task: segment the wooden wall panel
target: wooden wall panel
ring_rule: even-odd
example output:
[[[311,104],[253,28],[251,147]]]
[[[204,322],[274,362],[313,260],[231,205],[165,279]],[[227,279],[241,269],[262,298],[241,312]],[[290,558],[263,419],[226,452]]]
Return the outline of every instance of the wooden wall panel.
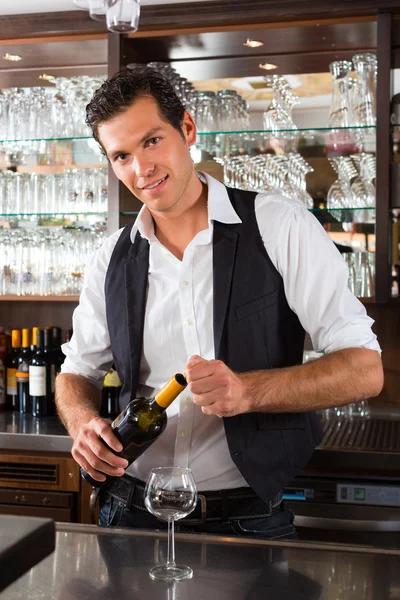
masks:
[[[384,367],[385,379],[383,391],[377,399],[371,400],[371,404],[400,407],[400,299],[392,299],[386,304],[369,304],[366,306],[368,314],[375,320],[373,329],[377,336],[382,349],[382,358]]]
[[[0,301],[0,325],[8,329],[17,328],[30,328],[34,326],[43,327],[50,325],[62,327],[63,332],[72,328],[72,313],[78,302],[69,302],[59,301],[55,302],[43,301],[32,301],[28,299],[20,301]]]

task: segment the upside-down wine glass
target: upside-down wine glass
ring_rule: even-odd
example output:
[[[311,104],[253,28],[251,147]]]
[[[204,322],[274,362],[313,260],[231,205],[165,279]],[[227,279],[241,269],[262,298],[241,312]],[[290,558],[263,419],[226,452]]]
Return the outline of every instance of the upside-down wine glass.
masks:
[[[191,567],[175,564],[174,521],[186,517],[195,509],[197,501],[197,491],[192,472],[189,468],[179,467],[158,467],[151,470],[147,483],[144,494],[146,508],[160,520],[168,522],[168,544],[167,561],[165,565],[157,565],[151,568],[149,572],[150,577],[155,580],[174,581],[191,578],[193,574]]]

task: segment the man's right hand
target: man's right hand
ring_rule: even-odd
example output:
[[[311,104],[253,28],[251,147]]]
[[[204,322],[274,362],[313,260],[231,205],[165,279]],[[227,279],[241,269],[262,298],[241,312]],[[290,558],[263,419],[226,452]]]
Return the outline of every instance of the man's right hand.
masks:
[[[95,417],[86,423],[78,432],[74,439],[72,450],[72,456],[76,461],[91,477],[97,481],[102,482],[106,480],[105,474],[116,477],[122,476],[129,463],[126,459],[116,456],[109,448],[117,452],[121,452],[123,448],[116,436],[114,435],[110,426],[111,420]]]

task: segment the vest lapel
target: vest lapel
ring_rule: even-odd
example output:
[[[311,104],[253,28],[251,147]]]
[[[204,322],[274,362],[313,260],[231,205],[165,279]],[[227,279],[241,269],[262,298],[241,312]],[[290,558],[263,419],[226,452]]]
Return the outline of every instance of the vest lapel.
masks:
[[[226,226],[215,220],[213,235],[213,295],[214,327],[214,339],[215,359],[221,358],[220,353],[221,341],[225,323],[228,304],[231,292],[231,287],[238,240],[239,234]]]
[[[128,330],[130,354],[130,388],[132,392],[137,390],[138,380],[140,369],[144,323],[148,278],[149,252],[149,243],[137,232],[134,243],[131,247],[125,262],[125,274],[126,310],[128,325]]]

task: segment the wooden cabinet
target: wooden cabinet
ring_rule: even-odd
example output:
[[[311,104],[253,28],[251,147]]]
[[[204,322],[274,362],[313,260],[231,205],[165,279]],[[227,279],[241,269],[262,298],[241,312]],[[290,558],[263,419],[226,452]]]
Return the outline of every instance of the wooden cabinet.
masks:
[[[91,488],[80,476],[79,467],[70,455],[61,453],[51,453],[12,451],[0,453],[0,513],[42,516],[52,518],[58,521],[90,523],[89,508],[89,500]]]

